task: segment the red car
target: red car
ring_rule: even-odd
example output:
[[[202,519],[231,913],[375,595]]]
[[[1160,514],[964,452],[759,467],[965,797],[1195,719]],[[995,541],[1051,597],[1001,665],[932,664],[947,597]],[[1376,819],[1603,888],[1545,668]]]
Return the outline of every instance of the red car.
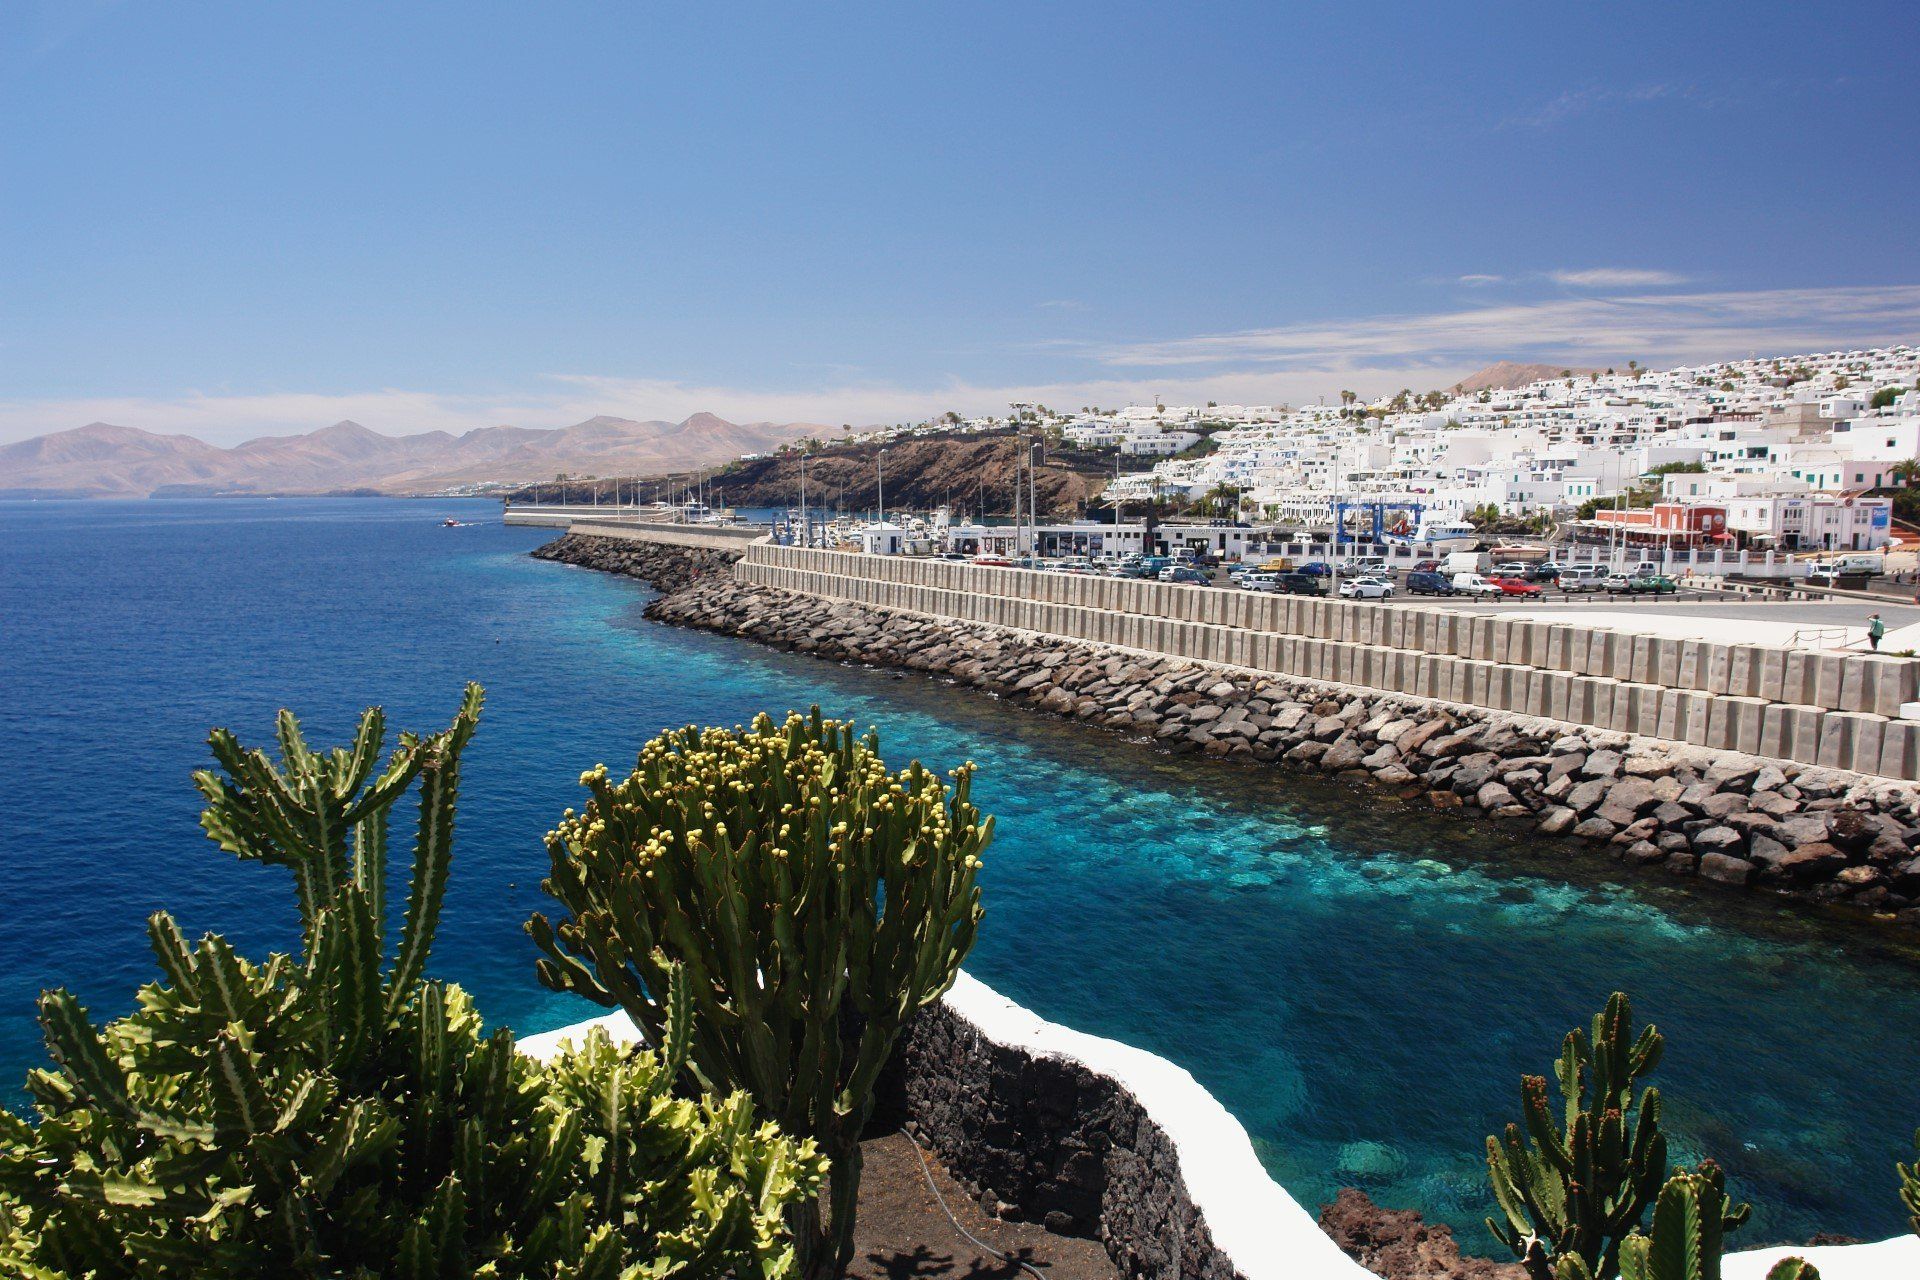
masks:
[[[1538,597],[1543,594],[1542,589],[1537,585],[1516,577],[1492,577],[1488,580],[1499,588],[1503,594],[1524,597]]]

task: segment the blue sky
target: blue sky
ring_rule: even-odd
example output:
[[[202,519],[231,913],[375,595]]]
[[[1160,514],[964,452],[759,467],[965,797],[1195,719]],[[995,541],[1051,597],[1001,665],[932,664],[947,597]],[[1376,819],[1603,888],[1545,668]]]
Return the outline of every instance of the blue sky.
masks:
[[[353,418],[387,432],[493,424],[558,426],[595,413],[874,422],[1033,398],[1071,406],[1152,397],[1264,402],[1437,386],[1496,358],[1656,364],[1920,337],[1920,89],[1912,8],[1893,4],[1164,4],[655,5],[639,3],[159,4],[16,0],[0,8],[0,440],[104,420],[228,441]]]

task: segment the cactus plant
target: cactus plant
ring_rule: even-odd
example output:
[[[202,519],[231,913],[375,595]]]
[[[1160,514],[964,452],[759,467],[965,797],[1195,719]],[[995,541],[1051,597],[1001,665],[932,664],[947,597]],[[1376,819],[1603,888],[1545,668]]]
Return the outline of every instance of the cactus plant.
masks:
[[[0,1271],[41,1276],[612,1276],[637,1267],[664,1278],[789,1271],[792,1248],[779,1231],[782,1206],[817,1190],[819,1158],[753,1118],[747,1097],[679,1099],[670,1092],[689,1046],[687,982],[669,982],[670,1027],[659,1054],[617,1051],[602,1032],[545,1067],[519,1054],[505,1028],[488,1033],[461,989],[421,979],[449,871],[460,753],[476,727],[482,695],[471,685],[451,729],[422,739],[409,735],[376,773],[383,734],[378,710],[367,713],[349,750],[309,751],[291,714],[281,713],[279,764],[216,731],[211,742],[226,776],[199,774],[208,835],[240,857],[291,868],[302,921],[302,953],[252,964],[213,933],[191,945],[164,911],[149,919],[149,937],[164,979],[141,989],[136,1012],[97,1030],[70,992],[45,993],[40,1014],[53,1064],[27,1080],[39,1123],[0,1111]],[[386,839],[390,810],[417,778],[422,783],[411,892],[390,962],[383,942]]]
[[[1721,1280],[1725,1232],[1745,1222],[1749,1206],[1730,1206],[1721,1169],[1709,1159],[1693,1172],[1678,1171],[1664,1184],[1656,1201],[1650,1234],[1633,1233],[1621,1243],[1620,1270],[1622,1280]],[[1768,1272],[1768,1280],[1819,1280],[1819,1270],[1802,1258],[1790,1257],[1777,1262]],[[1585,1274],[1575,1266],[1562,1276],[1562,1280],[1576,1280]]]
[[[841,1276],[849,1260],[860,1167],[859,1136],[872,1111],[876,1080],[905,1022],[948,989],[972,943],[981,911],[975,875],[993,825],[969,803],[970,764],[954,771],[952,789],[917,762],[894,775],[882,763],[877,735],[858,738],[850,725],[823,719],[816,706],[810,716],[758,717],[748,729],[673,730],[646,744],[630,777],[614,783],[601,766],[581,776],[592,795],[584,813],[569,812],[548,839],[552,871],[542,887],[570,912],[555,925],[537,913],[527,926],[544,953],[539,972],[546,985],[625,1009],[650,1038],[662,1034],[669,964],[684,965],[696,1009],[691,1064],[713,1086],[746,1089],[764,1116],[790,1133],[816,1140],[831,1163],[826,1204],[797,1205],[788,1213],[805,1274],[815,1280]]]
[[[1895,1166],[1901,1185],[1901,1199],[1910,1216],[1909,1220],[1915,1234],[1920,1235],[1920,1157],[1912,1167],[1902,1164]],[[1920,1133],[1916,1133],[1916,1147],[1920,1147]]]
[[[1635,1084],[1659,1063],[1664,1041],[1652,1025],[1633,1036],[1631,1006],[1625,994],[1615,992],[1585,1035],[1577,1028],[1566,1035],[1555,1072],[1563,1107],[1559,1124],[1550,1111],[1545,1078],[1527,1075],[1522,1086],[1524,1125],[1508,1124],[1503,1135],[1486,1139],[1487,1159],[1494,1195],[1506,1221],[1488,1220],[1489,1230],[1511,1248],[1533,1280],[1552,1280],[1558,1259],[1576,1255],[1593,1280],[1615,1280],[1619,1242],[1638,1225],[1659,1192],[1667,1170],[1667,1142],[1659,1127],[1660,1099],[1651,1086],[1634,1099]]]

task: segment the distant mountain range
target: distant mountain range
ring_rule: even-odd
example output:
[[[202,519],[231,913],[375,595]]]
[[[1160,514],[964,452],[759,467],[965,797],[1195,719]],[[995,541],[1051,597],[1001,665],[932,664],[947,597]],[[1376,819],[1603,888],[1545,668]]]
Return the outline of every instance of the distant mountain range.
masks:
[[[550,480],[559,473],[582,475],[654,475],[715,464],[811,436],[826,436],[830,429],[815,423],[733,423],[709,413],[697,413],[681,422],[637,421],[601,415],[564,429],[481,427],[458,436],[442,431],[388,437],[348,420],[302,435],[258,438],[224,449],[185,435],[164,435],[100,422],[0,447],[0,496],[142,497],[232,493],[293,494],[363,491],[394,494],[431,493],[462,485]]]

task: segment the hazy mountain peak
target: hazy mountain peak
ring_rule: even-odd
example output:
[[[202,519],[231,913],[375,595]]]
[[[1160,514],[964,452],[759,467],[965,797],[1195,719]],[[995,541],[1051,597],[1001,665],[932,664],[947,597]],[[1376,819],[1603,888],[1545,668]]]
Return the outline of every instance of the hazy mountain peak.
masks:
[[[648,475],[715,465],[743,454],[766,451],[816,430],[804,424],[736,424],[702,411],[677,424],[600,415],[566,428],[536,429],[503,425],[471,429],[457,437],[443,430],[391,437],[348,419],[302,434],[260,437],[224,450],[187,435],[160,435],[140,429],[96,422],[0,448],[0,488],[19,495],[37,492],[139,497],[161,489],[185,492],[315,493],[359,488],[399,493],[436,492],[453,486],[551,479],[556,474],[611,476]]]

